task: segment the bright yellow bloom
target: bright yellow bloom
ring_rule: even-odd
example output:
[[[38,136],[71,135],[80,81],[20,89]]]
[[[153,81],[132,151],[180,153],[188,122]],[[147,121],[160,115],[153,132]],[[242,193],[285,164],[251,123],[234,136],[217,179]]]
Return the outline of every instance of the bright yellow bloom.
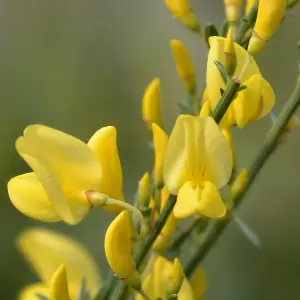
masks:
[[[164,252],[170,245],[172,240],[173,235],[176,229],[178,223],[178,219],[175,218],[174,213],[172,210],[164,226],[159,235],[155,241],[152,247],[154,250],[160,253]],[[164,187],[161,192],[161,211],[169,198],[170,194],[166,187]]]
[[[245,9],[245,13],[248,14],[250,12],[253,5],[256,1],[259,1],[257,0],[247,0]]]
[[[66,269],[68,281],[68,289],[72,300],[75,300],[79,291],[82,278],[86,278],[87,288],[93,298],[96,295],[100,286],[100,278],[99,271],[94,260],[83,246],[64,235],[48,230],[39,228],[35,228],[24,231],[18,238],[17,244],[20,251],[35,270],[41,280],[40,283],[33,284],[25,288],[20,294],[18,300],[32,300],[36,299],[35,293],[39,293],[48,296],[50,295],[51,285],[53,289],[55,284],[63,281],[64,272],[63,267],[57,270],[62,264],[66,264]],[[52,275],[57,271],[56,276]]]
[[[228,143],[215,121],[210,117],[198,117],[185,115],[181,115],[177,119],[176,123],[171,134],[165,156],[164,169],[164,175],[165,185],[172,194],[177,195],[177,201],[174,208],[174,214],[176,218],[184,218],[196,214],[203,215],[214,218],[222,217],[226,214],[226,209],[218,190],[227,184],[230,178],[232,170],[232,154]]]
[[[242,0],[224,0],[225,10],[226,16],[228,21],[232,23],[236,23],[238,21],[242,4]]]
[[[176,64],[177,71],[179,75],[179,76],[182,80],[187,91],[192,92],[194,91],[196,87],[195,74],[191,59],[189,54],[187,50],[182,42],[178,40],[172,40],[171,42],[171,46],[173,54]]]
[[[66,267],[63,263],[57,270],[52,277],[50,283],[50,295],[49,300],[69,300],[70,298],[68,290],[68,286],[67,275]]]
[[[154,78],[147,88],[144,94],[142,102],[142,113],[144,121],[145,121],[151,129],[151,123],[155,123],[159,126],[162,127],[162,120],[161,103],[161,99],[160,82],[159,78]]]
[[[187,0],[165,0],[166,5],[173,15],[177,18],[186,26],[190,29],[194,31],[200,31],[200,26],[197,18],[195,14]]]
[[[247,88],[239,92],[237,96],[228,109],[222,120],[220,125],[223,127],[230,127],[236,124],[241,128],[245,126],[249,122],[256,120],[265,116],[272,110],[275,100],[275,96],[272,88],[266,80],[261,75],[258,67],[254,59],[252,59],[243,73],[241,78],[242,84],[247,86]],[[207,66],[206,82],[207,86],[207,93],[212,111],[216,106],[221,97],[221,91],[226,89],[225,84],[214,62],[216,60],[225,65],[225,38],[219,37],[211,37],[209,41],[211,46],[209,52]],[[237,60],[237,64],[234,76],[239,76],[244,66],[249,59],[247,51],[236,43],[234,44]]]
[[[163,165],[166,148],[167,148],[168,138],[167,134],[158,126],[154,123],[152,125],[153,138],[154,152],[155,157],[154,170],[154,176],[155,184],[159,186],[163,184]]]
[[[108,262],[111,268],[116,275],[117,276],[125,281],[129,285],[136,289],[140,289],[140,277],[135,268],[133,260],[132,251],[134,239],[134,228],[132,222],[131,216],[129,212],[125,210],[116,217],[110,225],[106,233],[104,242],[105,252]]]
[[[254,29],[249,44],[248,48],[248,52],[252,55],[254,55],[258,53],[262,50],[266,43],[276,31],[281,23],[285,13],[287,5],[287,0],[259,0],[258,13]]]
[[[141,179],[138,184],[138,199],[141,204],[145,207],[148,207],[150,200],[151,196],[150,185],[150,176],[148,172],[146,172]]]
[[[201,300],[203,299],[206,288],[206,280],[204,272],[202,268],[197,268],[190,282],[193,292],[194,296],[194,300]]]
[[[181,264],[179,260],[176,258],[175,258],[172,266],[171,273],[169,279],[169,283],[167,286],[167,293],[170,295],[174,294],[178,294],[180,290],[184,280],[185,275]]]
[[[46,222],[52,222],[63,221],[70,224],[75,224],[82,220],[90,211],[91,205],[86,196],[86,191],[104,192],[113,197],[123,201],[122,186],[122,173],[116,143],[116,129],[110,126],[103,128],[94,135],[88,145],[75,137],[43,125],[30,125],[24,131],[24,136],[19,137],[16,142],[16,148],[18,152],[34,172],[28,173],[12,178],[8,184],[8,192],[13,205],[24,214],[35,219]],[[113,207],[106,207],[113,210]]]
[[[142,287],[151,300],[155,300],[160,297],[163,300],[167,300],[166,295],[168,285],[169,286],[171,275],[172,277],[173,264],[165,258],[161,256],[156,258],[151,267],[143,282]],[[191,288],[190,284],[186,278],[184,278],[183,283],[180,290],[178,294],[178,300],[193,300],[193,292]],[[137,295],[135,300],[145,300],[141,295]]]

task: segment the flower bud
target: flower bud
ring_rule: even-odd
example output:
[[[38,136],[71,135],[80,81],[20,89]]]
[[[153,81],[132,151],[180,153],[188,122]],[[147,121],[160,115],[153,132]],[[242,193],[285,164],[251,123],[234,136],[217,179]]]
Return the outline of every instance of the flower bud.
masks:
[[[148,207],[149,205],[151,195],[150,194],[150,176],[148,172],[146,172],[140,180],[138,184],[138,199],[140,203],[141,203],[143,207]]]
[[[105,249],[105,253],[109,264],[114,273],[127,284],[133,288],[139,290],[141,286],[140,276],[136,270],[133,260],[132,252],[134,237],[134,229],[130,213],[127,211],[122,211],[113,221],[110,225],[106,233],[105,238],[104,245]]]
[[[190,282],[193,291],[194,297],[193,299],[196,300],[202,300],[206,289],[206,280],[204,272],[202,268],[197,268]]]
[[[242,192],[248,183],[248,171],[245,167],[244,169],[242,169],[240,173],[235,180],[232,187],[231,192],[233,198],[235,197]]]
[[[225,12],[227,19],[230,23],[235,23],[238,21],[240,14],[240,10],[242,5],[242,1],[240,0],[224,0],[225,10]]]
[[[182,42],[178,40],[172,40],[171,42],[171,46],[176,65],[177,71],[179,75],[179,76],[182,80],[186,89],[189,93],[193,93],[195,91],[196,85],[194,69],[192,63],[190,56],[187,50]]]
[[[180,290],[183,283],[184,277],[184,272],[182,266],[180,262],[177,258],[175,258],[171,270],[170,278],[168,287],[167,288],[167,294],[169,295],[178,294],[179,290]]]
[[[196,16],[193,10],[189,4],[187,0],[165,0],[165,3],[168,8],[175,17],[179,19],[182,23],[190,29],[197,32],[200,32],[200,25]]]
[[[245,14],[248,15],[251,10],[251,9],[256,2],[258,1],[256,0],[247,0],[245,10]]]
[[[147,88],[144,94],[142,102],[142,114],[144,121],[148,124],[149,128],[151,128],[151,124],[155,122],[158,126],[162,126],[162,122],[161,101],[160,82],[159,78],[154,78]]]
[[[258,13],[254,29],[249,44],[248,48],[248,52],[252,55],[259,53],[264,47],[266,42],[273,35],[280,25],[286,10],[287,4],[287,0],[259,0]]]
[[[228,31],[227,36],[225,41],[224,52],[225,64],[224,66],[228,74],[229,75],[233,75],[235,71],[237,64],[236,52],[235,51],[233,37],[233,29],[231,26]]]
[[[69,300],[70,298],[68,290],[68,285],[66,267],[63,263],[56,271],[52,277],[50,283],[50,296],[49,300]]]

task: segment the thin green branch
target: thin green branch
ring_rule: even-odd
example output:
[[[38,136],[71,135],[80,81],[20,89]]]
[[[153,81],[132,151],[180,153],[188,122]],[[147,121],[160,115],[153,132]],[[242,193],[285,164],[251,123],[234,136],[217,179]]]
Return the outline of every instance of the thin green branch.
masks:
[[[281,112],[276,123],[272,126],[260,151],[253,163],[249,169],[248,174],[248,180],[243,188],[231,197],[228,201],[229,202],[233,203],[233,210],[237,209],[241,203],[244,195],[249,189],[269,157],[274,151],[289,120],[300,104],[300,84],[298,83],[296,88]],[[224,230],[231,221],[231,211],[228,212],[225,218],[220,220],[214,220],[210,223],[203,241],[198,248],[185,267],[185,272],[186,276],[190,277],[197,266],[200,263],[222,234]]]

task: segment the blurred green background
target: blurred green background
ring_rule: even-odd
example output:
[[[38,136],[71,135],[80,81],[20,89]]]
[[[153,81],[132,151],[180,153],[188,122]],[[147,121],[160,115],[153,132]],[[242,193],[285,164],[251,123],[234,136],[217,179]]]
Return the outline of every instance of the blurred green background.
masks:
[[[124,175],[125,197],[130,200],[134,195],[138,178],[146,171],[151,169],[152,155],[147,145],[151,136],[140,117],[141,97],[148,83],[155,77],[160,77],[162,84],[163,105],[166,127],[169,132],[176,116],[176,105],[185,95],[182,85],[176,73],[169,45],[171,38],[181,39],[190,50],[200,83],[205,79],[207,49],[197,36],[189,32],[171,17],[162,0],[71,0],[55,0],[49,1],[31,0],[15,1],[1,0],[0,5],[0,92],[1,99],[0,120],[0,134],[1,138],[0,157],[1,198],[0,207],[0,299],[15,299],[22,286],[37,281],[36,277],[15,249],[14,239],[23,230],[29,226],[42,224],[29,219],[14,209],[7,196],[6,185],[11,177],[30,170],[15,151],[14,142],[28,124],[41,123],[63,130],[86,141],[99,128],[106,125],[115,125],[118,130],[118,140]],[[254,248],[235,225],[231,225],[205,260],[205,267],[208,278],[208,291],[205,299],[273,299],[295,299],[299,297],[300,274],[300,177],[300,142],[299,129],[296,129],[272,157],[258,178],[239,211],[239,216],[251,226],[262,240],[262,250]],[[295,14],[286,19],[280,30],[257,59],[263,74],[274,87],[277,97],[276,109],[280,109],[292,91],[297,73],[298,57],[296,43],[300,38],[300,5],[294,10]],[[99,209],[94,211],[81,223],[74,227],[63,224],[55,224],[47,226],[67,233],[86,244],[99,263],[104,277],[108,269],[103,250],[103,235],[112,217]],[[239,166],[248,166],[257,152],[271,123],[270,119],[266,118],[241,130],[234,130],[239,158]],[[211,21],[220,26],[224,17],[222,0],[201,1],[196,0],[191,2],[202,23]]]

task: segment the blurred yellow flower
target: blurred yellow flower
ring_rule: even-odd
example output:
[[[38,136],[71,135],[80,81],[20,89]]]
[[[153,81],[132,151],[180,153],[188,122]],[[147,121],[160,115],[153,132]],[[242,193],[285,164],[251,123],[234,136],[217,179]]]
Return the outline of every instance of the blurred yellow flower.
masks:
[[[217,218],[222,217],[226,214],[226,209],[218,190],[227,184],[230,178],[232,170],[232,154],[228,142],[215,122],[211,117],[201,117],[182,115],[178,117],[170,137],[165,156],[164,169],[164,178],[166,187],[172,194],[177,195],[177,201],[174,208],[174,216],[177,218],[184,218],[196,214],[204,215],[208,217]]]
[[[196,87],[195,74],[191,59],[189,54],[186,48],[182,42],[178,40],[172,40],[171,42],[171,46],[173,54],[176,64],[177,71],[184,84],[185,87],[188,92],[194,92]]]
[[[166,148],[167,148],[168,138],[167,134],[158,126],[154,123],[152,125],[153,139],[154,153],[155,157],[154,168],[153,176],[154,174],[154,179],[156,186],[162,186],[163,184],[163,165]]]
[[[252,6],[258,1],[256,0],[247,0],[245,8],[245,13],[248,14],[249,14],[249,11],[250,13]]]
[[[200,30],[200,25],[196,16],[193,10],[188,2],[188,0],[165,0],[166,5],[173,15],[177,18],[186,26],[191,30],[199,32]]]
[[[21,291],[18,300],[32,300],[36,299],[36,294],[41,294],[47,296],[54,295],[51,293],[58,292],[66,293],[65,287],[59,285],[64,285],[64,272],[66,271],[68,282],[68,289],[71,299],[75,300],[79,292],[82,278],[86,278],[87,288],[92,297],[96,295],[100,287],[100,274],[95,262],[85,248],[65,235],[59,234],[52,231],[40,228],[27,229],[18,237],[17,242],[18,249],[32,266],[42,282],[30,285]],[[65,298],[49,298],[52,300],[62,300]]]
[[[197,268],[190,282],[193,291],[194,299],[195,300],[200,300],[204,299],[204,295],[206,288],[206,280],[204,272],[202,268]]]
[[[16,148],[18,152],[34,172],[23,174],[11,179],[8,184],[8,192],[13,205],[24,214],[32,218],[47,222],[63,221],[70,224],[75,224],[82,220],[89,212],[92,205],[87,199],[86,192],[91,190],[104,193],[111,197],[115,197],[119,200],[123,200],[122,187],[122,173],[116,143],[116,129],[110,126],[100,129],[89,141],[88,145],[73,136],[43,125],[30,125],[24,131],[24,136],[19,137],[16,142]],[[106,207],[111,210],[120,211],[117,207]]]
[[[159,78],[154,78],[147,88],[144,94],[142,102],[142,115],[144,120],[148,125],[151,128],[152,123],[156,123],[158,126],[162,127],[162,120],[161,103],[161,99],[160,82]]]
[[[67,275],[66,267],[63,263],[56,271],[52,277],[50,281],[50,295],[49,300],[70,300],[70,298],[68,290],[68,286]]]
[[[242,4],[242,0],[224,0],[225,11],[226,15],[228,21],[232,23],[236,23],[238,20],[240,16],[240,12]]]
[[[106,233],[104,243],[105,252],[107,260],[110,266],[113,271],[120,279],[124,280],[127,284],[136,289],[139,289],[141,284],[140,281],[140,277],[135,268],[132,254],[132,250],[134,241],[134,228],[130,214],[126,209],[116,217],[110,225]]]
[[[146,275],[143,281],[142,287],[145,292],[150,298],[151,300],[155,300],[159,298],[163,300],[167,300],[167,296],[168,288],[170,285],[170,280],[172,280],[172,271],[174,275],[174,270],[173,263],[161,256],[158,256],[154,261],[150,267],[149,271]],[[193,293],[192,289],[188,281],[184,276],[183,282],[178,294],[178,300],[193,300]],[[141,295],[137,295],[135,300],[145,300]]]
[[[255,26],[253,31],[252,36],[249,42],[248,51],[252,56],[258,53],[262,50],[266,43],[276,31],[281,23],[285,13],[287,5],[287,0],[259,0],[258,11]]]
[[[261,76],[259,69],[254,59],[248,60],[250,59],[247,51],[236,43],[234,45],[237,61],[236,69],[233,75],[238,77],[242,74],[242,78],[239,78],[246,87],[245,89],[240,91],[229,107],[221,121],[220,125],[223,127],[230,127],[236,124],[241,128],[245,126],[249,122],[256,120],[265,116],[272,110],[275,102],[275,96],[272,88],[268,82]],[[207,90],[207,96],[210,102],[210,106],[212,111],[216,106],[221,97],[221,93],[227,88],[214,62],[217,61],[224,65],[225,63],[225,43],[226,39],[221,37],[210,37],[210,48],[208,57],[206,78]],[[245,64],[248,64],[246,68],[243,68]]]

